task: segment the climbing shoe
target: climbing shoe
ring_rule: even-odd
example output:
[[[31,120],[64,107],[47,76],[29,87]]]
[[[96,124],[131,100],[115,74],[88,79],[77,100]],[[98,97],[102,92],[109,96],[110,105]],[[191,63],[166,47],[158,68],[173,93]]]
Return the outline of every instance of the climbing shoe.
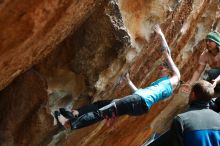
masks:
[[[59,117],[60,116],[60,112],[59,111],[55,111],[54,114],[54,116],[59,127],[60,128],[64,128],[60,121],[59,120],[58,116]]]
[[[74,119],[75,118],[72,113],[71,111],[68,111],[64,108],[59,108],[60,114],[62,114],[65,118],[70,119]]]

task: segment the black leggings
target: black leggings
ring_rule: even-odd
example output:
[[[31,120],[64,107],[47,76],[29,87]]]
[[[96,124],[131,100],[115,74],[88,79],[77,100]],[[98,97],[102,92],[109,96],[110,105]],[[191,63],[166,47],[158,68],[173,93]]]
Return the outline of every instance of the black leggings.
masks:
[[[117,99],[112,102],[115,102],[117,110],[117,114],[118,116],[125,115],[136,116],[141,115],[147,112],[148,111],[148,107],[147,107],[145,102],[143,98],[141,96],[134,94],[132,95],[126,96],[120,99]]]
[[[70,120],[72,129],[77,129],[85,127],[95,123],[104,119],[105,115],[100,114],[104,111],[110,112],[111,112],[111,109],[114,108],[116,109],[116,114],[117,116],[126,115],[136,116],[141,115],[147,112],[149,110],[148,109],[145,102],[142,97],[141,97],[138,95],[133,94],[133,95],[126,96],[120,99],[110,100],[106,100],[94,102],[94,103],[87,106],[83,107],[79,109],[81,115],[76,119],[72,120]]]
[[[85,114],[90,112],[94,112],[103,107],[111,103],[113,100],[99,100],[101,101],[97,101],[91,104],[78,108],[80,109],[76,109],[79,113],[78,117],[79,115],[79,117]]]

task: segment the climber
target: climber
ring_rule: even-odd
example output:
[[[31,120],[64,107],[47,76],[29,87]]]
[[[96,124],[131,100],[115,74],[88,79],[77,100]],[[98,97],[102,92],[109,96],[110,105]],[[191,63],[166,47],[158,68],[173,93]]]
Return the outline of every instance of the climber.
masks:
[[[58,124],[67,128],[71,127],[71,129],[77,129],[88,126],[92,124],[102,120],[106,118],[113,118],[116,116],[126,115],[136,116],[141,115],[145,113],[150,109],[152,105],[161,100],[167,98],[172,95],[174,89],[178,86],[180,78],[180,73],[178,69],[172,60],[169,47],[165,39],[165,37],[158,24],[154,28],[155,32],[159,35],[162,45],[162,51],[167,61],[168,65],[172,70],[168,73],[165,68],[162,71],[162,77],[154,82],[149,86],[143,89],[139,89],[134,85],[130,79],[129,74],[126,74],[125,78],[124,78],[127,82],[129,86],[134,92],[133,94],[124,97],[120,99],[116,99],[108,101],[99,101],[85,107],[82,107],[82,109],[89,109],[87,113],[78,113],[81,109],[75,110],[73,113],[64,109],[60,109],[60,110],[55,112],[55,116]]]
[[[220,115],[209,108],[209,103],[212,97],[215,96],[214,86],[210,83],[204,80],[199,80],[192,85],[192,89],[190,93],[189,100],[189,109],[182,113],[177,115],[174,119],[171,126],[170,130],[147,146],[220,146]]]
[[[216,31],[211,31],[213,32],[208,33],[206,40],[206,49],[200,56],[199,61],[199,65],[195,72],[194,73],[190,81],[189,80],[186,84],[182,85],[181,89],[183,92],[190,93],[191,87],[192,84],[200,78],[200,77],[204,70],[206,75],[206,79],[205,77],[204,79],[210,82],[215,86],[215,90],[216,92],[220,92],[220,86],[216,85],[219,83],[220,78],[219,74],[220,76],[220,33]],[[211,102],[211,108],[215,111],[220,112],[220,98],[218,98],[213,102]],[[206,71],[206,66],[210,66],[208,67],[212,69],[207,70]]]

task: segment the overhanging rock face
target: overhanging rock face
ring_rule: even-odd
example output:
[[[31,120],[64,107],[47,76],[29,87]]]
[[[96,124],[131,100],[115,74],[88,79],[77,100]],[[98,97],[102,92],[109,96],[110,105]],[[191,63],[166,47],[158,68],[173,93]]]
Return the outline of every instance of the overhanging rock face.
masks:
[[[54,48],[72,32],[76,30],[80,26],[84,20],[88,18],[91,14],[103,1],[99,0],[84,0],[79,2],[77,1],[66,0],[64,1],[60,0],[56,1],[42,1],[40,2],[36,0],[32,1],[24,0],[19,2],[7,0],[1,3],[0,11],[1,11],[0,17],[1,23],[0,27],[2,31],[1,32],[0,41],[1,39],[1,62],[0,67],[5,69],[1,71],[0,89],[2,89],[12,80],[17,76],[47,56]]]
[[[121,81],[121,75],[129,71],[132,80],[139,87],[145,87],[159,77],[159,67],[162,59],[159,39],[152,30],[152,26],[159,22],[172,50],[172,56],[181,72],[183,82],[189,80],[197,66],[197,59],[205,47],[203,40],[211,29],[220,30],[219,17],[219,1],[203,0],[192,1],[188,0],[177,1],[151,0],[147,1],[143,0],[109,0],[76,0],[30,1],[24,0],[19,2],[7,0],[0,3],[0,41],[0,69],[0,107],[1,111],[0,118],[0,143],[4,145],[87,145],[91,146],[104,145],[142,145],[155,132],[162,132],[168,128],[173,116],[184,109],[187,102],[187,96],[176,91],[171,99],[157,103],[147,114],[137,117],[122,116],[117,119],[113,126],[108,127],[104,121],[88,127],[73,131],[63,131],[53,124],[53,118],[50,113],[59,107],[76,108],[96,100],[120,98],[131,93],[127,85]]]

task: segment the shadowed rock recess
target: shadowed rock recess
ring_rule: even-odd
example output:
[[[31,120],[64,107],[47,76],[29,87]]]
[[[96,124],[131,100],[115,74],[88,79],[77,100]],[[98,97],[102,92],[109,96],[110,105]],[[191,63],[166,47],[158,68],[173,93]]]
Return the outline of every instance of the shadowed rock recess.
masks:
[[[6,146],[41,145],[79,146],[83,145],[90,146],[99,146],[126,145],[135,146],[144,144],[155,132],[162,133],[168,128],[173,117],[184,109],[187,102],[187,96],[177,91],[170,99],[155,104],[147,114],[137,117],[122,116],[117,119],[113,127],[108,127],[104,121],[85,128],[73,131],[68,130],[64,131],[54,124],[51,112],[60,107],[76,108],[100,99],[112,99],[131,94],[131,91],[125,83],[120,81],[122,75],[129,71],[132,80],[139,87],[145,87],[158,78],[159,66],[162,60],[159,39],[152,30],[152,26],[159,23],[172,49],[172,56],[182,74],[181,80],[186,81],[190,79],[197,66],[198,57],[205,47],[204,39],[210,30],[220,30],[220,0],[214,0],[119,0],[23,0],[17,1],[5,0],[0,2],[0,69],[0,145]]]

